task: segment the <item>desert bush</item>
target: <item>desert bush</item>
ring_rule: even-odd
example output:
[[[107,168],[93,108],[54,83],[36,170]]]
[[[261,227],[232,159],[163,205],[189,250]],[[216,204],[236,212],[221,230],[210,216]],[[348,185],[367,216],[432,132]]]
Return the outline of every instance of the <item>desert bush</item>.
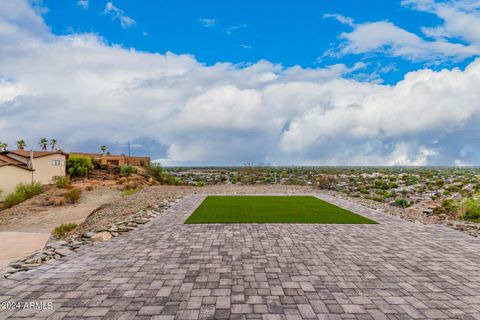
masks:
[[[137,172],[137,170],[134,166],[128,165],[121,165],[120,168],[120,174],[123,176],[129,176]]]
[[[203,181],[197,181],[196,184],[197,187],[204,187],[205,186],[205,182]]]
[[[94,167],[90,158],[86,157],[76,156],[70,156],[67,161],[66,163],[67,171],[71,177],[82,177],[87,176],[89,171],[93,169],[94,169]]]
[[[29,184],[24,184],[22,183],[17,186],[14,192],[10,193],[5,199],[3,205],[4,209],[9,208],[21,203],[30,198],[43,192],[43,188],[41,184],[37,182],[33,182]]]
[[[175,185],[181,185],[185,183],[181,180],[175,177],[164,172],[164,169],[158,164],[151,164],[147,169],[147,173],[152,177],[162,184]]]
[[[59,238],[63,236],[69,232],[75,229],[78,226],[74,223],[68,223],[66,224],[62,224],[58,226],[53,229],[52,234],[54,237]]]
[[[138,186],[138,187],[130,189],[127,189],[123,191],[122,190],[122,194],[123,196],[127,196],[132,195],[142,190],[143,188],[143,186]]]
[[[471,221],[480,222],[480,198],[476,197],[472,197],[465,200],[464,205],[465,208],[465,212],[462,217],[463,220],[467,220]]]
[[[94,190],[93,186],[89,185],[90,186],[86,186],[85,190],[88,191],[93,191]]]
[[[456,215],[459,209],[459,204],[458,202],[451,199],[446,199],[442,201],[442,205],[433,209],[434,214],[441,214]]]
[[[406,200],[401,198],[397,198],[395,201],[396,205],[400,207],[405,207],[405,208],[410,206],[411,204]]]
[[[151,164],[151,165],[147,167],[147,173],[158,180],[161,178],[164,173],[163,167],[161,165],[157,164]]]
[[[64,196],[68,203],[75,203],[80,199],[81,195],[81,190],[78,188],[74,188],[70,190],[64,195]]]
[[[55,184],[57,188],[63,188],[67,189],[71,188],[71,181],[69,177],[67,176],[63,176],[65,177],[60,177],[55,180]]]

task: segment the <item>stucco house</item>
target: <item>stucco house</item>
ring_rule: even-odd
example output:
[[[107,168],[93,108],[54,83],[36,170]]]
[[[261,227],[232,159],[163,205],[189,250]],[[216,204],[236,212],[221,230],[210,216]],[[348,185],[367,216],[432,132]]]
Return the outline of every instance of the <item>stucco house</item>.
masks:
[[[150,157],[127,156],[122,154],[123,155],[113,155],[98,153],[89,153],[73,152],[68,155],[75,156],[88,157],[99,162],[104,165],[119,166],[125,165],[142,166],[146,166],[150,165],[151,161]]]
[[[38,151],[14,150],[0,152],[0,189],[3,191],[0,195],[0,201],[4,199],[6,195],[12,192],[19,183],[30,183],[36,181],[42,184],[51,184],[57,177],[62,177],[66,175],[66,162],[67,154],[60,152]]]

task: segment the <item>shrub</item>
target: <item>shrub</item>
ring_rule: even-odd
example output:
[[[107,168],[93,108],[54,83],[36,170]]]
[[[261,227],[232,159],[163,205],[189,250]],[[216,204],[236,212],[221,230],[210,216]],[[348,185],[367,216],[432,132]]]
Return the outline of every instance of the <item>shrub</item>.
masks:
[[[69,190],[64,196],[68,203],[75,203],[80,199],[81,195],[81,190],[77,188],[72,188],[74,189]]]
[[[158,164],[153,164],[146,168],[148,169],[147,170],[148,174],[154,178],[159,182],[163,184],[174,185],[181,185],[185,183],[181,180],[164,172],[164,169]]]
[[[33,182],[29,184],[24,184],[22,183],[17,186],[14,192],[10,193],[5,199],[3,205],[4,209],[12,207],[43,192],[43,189],[40,183],[36,182]]]
[[[74,223],[68,223],[66,224],[62,224],[54,228],[53,232],[52,230],[52,235],[57,238],[59,238],[63,236],[69,232],[75,229],[78,226]]]
[[[120,174],[123,176],[129,176],[137,172],[137,170],[134,166],[126,165],[121,165],[120,168]]]
[[[459,204],[458,202],[451,199],[446,199],[442,201],[442,205],[433,209],[434,214],[443,214],[454,215],[458,212],[459,208]]]
[[[468,198],[465,202],[465,213],[462,217],[462,219],[471,221],[480,222],[480,198],[474,197],[472,198]]]
[[[395,201],[396,205],[400,207],[405,207],[405,208],[410,206],[410,204],[407,200],[399,198],[398,197]]]
[[[63,188],[67,189],[71,188],[71,181],[69,177],[67,176],[63,176],[65,177],[60,177],[55,180],[55,184],[57,188]]]
[[[147,171],[149,175],[150,175],[158,180],[163,176],[164,172],[163,168],[159,165],[157,164],[153,164],[148,167],[147,166]]]
[[[138,186],[138,187],[131,189],[124,190],[122,193],[123,196],[127,196],[132,195],[142,190],[143,188],[143,186]]]
[[[76,156],[70,156],[67,161],[66,163],[67,171],[72,177],[82,177],[87,176],[89,171],[93,169],[94,169],[94,167],[90,158],[86,157]]]
[[[204,187],[205,186],[205,182],[203,181],[197,181],[196,184],[197,187]]]

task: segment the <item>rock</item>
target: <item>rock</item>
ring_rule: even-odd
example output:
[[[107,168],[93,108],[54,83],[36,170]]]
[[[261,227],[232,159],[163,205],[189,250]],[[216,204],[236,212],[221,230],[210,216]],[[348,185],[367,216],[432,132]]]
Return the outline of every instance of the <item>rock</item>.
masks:
[[[50,243],[46,246],[47,248],[51,248],[55,249],[63,247],[67,245],[67,242],[63,241],[57,241]]]
[[[91,237],[95,236],[96,233],[92,232],[88,232],[84,234],[83,237],[86,238],[93,238]]]
[[[40,263],[26,263],[22,265],[21,269],[29,269],[40,266],[42,264]]]
[[[112,236],[109,232],[100,232],[91,237],[91,238],[93,242],[101,242],[109,240],[113,237]]]
[[[23,263],[17,262],[12,262],[14,263],[10,263],[8,266],[12,268],[22,268],[20,267],[24,264]]]
[[[60,248],[62,249],[58,249],[55,251],[56,255],[65,256],[70,254],[74,252],[73,251],[67,248]]]
[[[27,259],[25,262],[28,264],[40,264],[42,263],[42,259],[41,258],[37,258],[33,257],[34,258]]]

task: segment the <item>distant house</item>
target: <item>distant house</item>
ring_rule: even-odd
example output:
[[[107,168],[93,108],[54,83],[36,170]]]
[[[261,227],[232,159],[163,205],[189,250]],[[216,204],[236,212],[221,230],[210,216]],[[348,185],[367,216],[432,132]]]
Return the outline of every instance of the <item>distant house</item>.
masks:
[[[0,188],[3,192],[0,195],[0,200],[3,200],[5,196],[12,192],[19,183],[30,183],[36,181],[42,184],[51,184],[57,177],[62,177],[66,175],[66,154],[62,152],[34,151],[16,150],[0,151]]]
[[[87,153],[73,152],[68,155],[73,156],[79,156],[88,157],[99,162],[104,165],[119,166],[124,165],[143,166],[149,166],[151,161],[150,157],[140,157],[121,155],[107,155],[99,153]]]

